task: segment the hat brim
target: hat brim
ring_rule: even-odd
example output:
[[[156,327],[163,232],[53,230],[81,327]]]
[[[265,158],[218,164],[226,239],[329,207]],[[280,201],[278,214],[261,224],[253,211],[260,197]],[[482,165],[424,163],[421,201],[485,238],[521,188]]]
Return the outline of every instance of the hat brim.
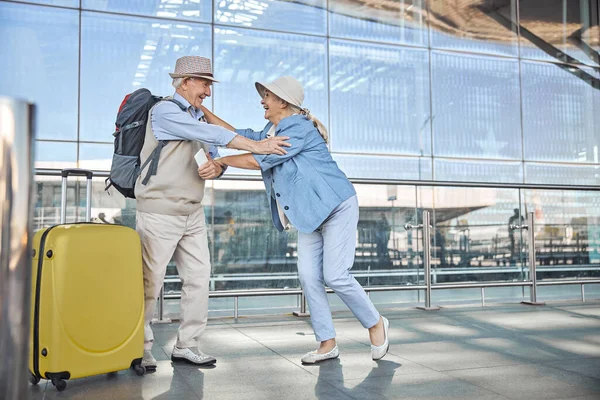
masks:
[[[179,74],[169,73],[170,77],[175,79],[176,78],[182,78],[187,77],[200,78],[209,80],[213,82],[219,83],[219,81],[212,77],[207,75],[201,74]]]
[[[264,99],[265,94],[265,90],[268,90],[274,94],[281,99],[290,104],[299,107],[302,105],[298,105],[293,101],[289,97],[289,96],[278,87],[271,84],[267,84],[259,82],[255,82],[255,86],[260,96]]]

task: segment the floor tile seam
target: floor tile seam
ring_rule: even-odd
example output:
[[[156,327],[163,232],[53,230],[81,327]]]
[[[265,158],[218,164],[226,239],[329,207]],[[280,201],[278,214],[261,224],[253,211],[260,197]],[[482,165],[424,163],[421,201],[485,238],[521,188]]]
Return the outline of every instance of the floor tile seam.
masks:
[[[508,367],[528,366],[535,365],[541,365],[540,363],[532,362],[520,362],[516,363],[512,363],[500,364],[485,366],[469,367],[452,369],[437,370],[435,371],[443,373],[452,372],[467,371],[471,370],[484,369],[488,369]]]
[[[572,373],[584,378],[591,379],[597,381],[599,384],[599,388],[600,388],[600,376],[596,377],[592,377],[581,373],[582,372],[565,369],[564,369],[544,363],[539,363],[539,365],[547,367],[557,371],[562,372]],[[600,389],[598,391],[598,393],[600,393]]]

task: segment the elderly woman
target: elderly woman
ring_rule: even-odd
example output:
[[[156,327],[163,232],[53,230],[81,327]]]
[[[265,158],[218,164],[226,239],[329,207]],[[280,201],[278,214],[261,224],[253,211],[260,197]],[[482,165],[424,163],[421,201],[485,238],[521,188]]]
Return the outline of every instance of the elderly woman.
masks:
[[[304,91],[300,83],[292,77],[286,76],[269,83],[255,83],[265,110],[264,118],[270,121],[263,130],[259,132],[248,129],[238,131],[203,107],[208,122],[222,126],[250,139],[259,140],[274,136],[290,137],[286,155],[265,155],[245,154],[223,157],[214,161],[223,166],[261,170],[271,210],[273,223],[278,231],[288,229],[290,222],[298,231],[298,275],[310,309],[312,327],[320,344],[319,348],[302,356],[302,362],[310,364],[338,357],[339,353],[331,314],[324,285],[330,287],[350,309],[365,328],[369,330],[372,358],[378,360],[385,356],[389,347],[388,334],[389,321],[379,314],[361,286],[350,273],[354,261],[359,210],[356,194],[353,186],[331,157],[327,145],[327,129],[302,106]],[[206,173],[201,167],[199,173],[201,177]]]

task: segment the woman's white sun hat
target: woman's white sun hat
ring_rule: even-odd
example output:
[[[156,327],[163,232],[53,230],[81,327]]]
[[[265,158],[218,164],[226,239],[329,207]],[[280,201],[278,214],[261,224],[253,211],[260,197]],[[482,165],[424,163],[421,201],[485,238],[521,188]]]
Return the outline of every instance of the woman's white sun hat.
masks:
[[[264,98],[265,90],[268,90],[286,102],[301,108],[304,98],[304,90],[301,84],[294,78],[290,76],[283,76],[269,83],[256,82],[255,86],[261,98]]]

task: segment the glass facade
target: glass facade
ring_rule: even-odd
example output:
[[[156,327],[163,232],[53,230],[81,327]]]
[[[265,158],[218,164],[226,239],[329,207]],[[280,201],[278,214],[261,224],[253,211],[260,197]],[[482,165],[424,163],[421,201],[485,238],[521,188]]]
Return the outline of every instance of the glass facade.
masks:
[[[362,179],[357,188],[361,209],[354,274],[366,285],[423,283],[421,233],[404,231],[403,224],[418,221],[423,210],[433,211],[433,265],[437,282],[517,280],[527,277],[527,250],[520,232],[508,233],[508,219],[535,211],[540,263],[549,270],[547,277],[576,277],[598,275],[599,209],[597,192],[472,188],[434,188],[367,183],[375,179],[480,182],[600,185],[600,37],[598,0],[398,0],[393,2],[329,0],[272,1],[236,0],[166,0],[142,1],[92,0],[0,1],[0,94],[30,100],[38,105],[36,168],[43,169],[78,167],[106,171],[110,168],[115,113],[124,95],[142,86],[161,96],[173,93],[169,76],[178,56],[199,55],[211,57],[218,82],[207,105],[235,127],[261,129],[266,122],[253,83],[291,74],[302,82],[306,91],[305,106],[329,128],[331,153],[349,178]],[[264,287],[297,287],[295,231],[279,235],[270,222],[262,183],[256,180],[256,172],[232,170],[227,174],[247,174],[248,180],[221,180],[208,183],[204,196],[213,264],[213,289]],[[101,179],[94,184],[94,218],[134,226],[135,201],[104,193]],[[58,178],[39,175],[36,221],[37,228],[57,222],[60,191]],[[69,192],[72,215],[83,214],[83,184],[73,183]]]

